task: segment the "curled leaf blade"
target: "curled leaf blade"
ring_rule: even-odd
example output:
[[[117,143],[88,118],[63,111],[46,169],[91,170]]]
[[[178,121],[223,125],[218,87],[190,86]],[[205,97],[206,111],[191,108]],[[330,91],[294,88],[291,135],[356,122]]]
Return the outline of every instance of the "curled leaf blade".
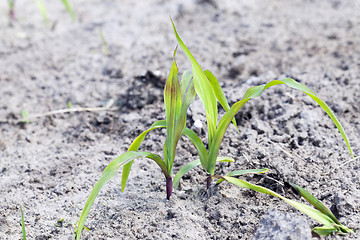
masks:
[[[138,151],[139,148],[146,136],[149,132],[159,128],[165,128],[166,126],[166,122],[165,120],[162,120],[155,122],[150,128],[140,134],[132,143],[128,149],[128,151]],[[126,183],[128,179],[132,165],[133,161],[130,161],[130,162],[124,165],[123,167],[121,185],[121,191],[124,192],[126,185]]]
[[[199,159],[192,161],[187,164],[180,169],[175,176],[173,180],[173,188],[176,190],[180,182],[180,179],[188,172],[201,164]],[[218,157],[217,160],[217,162],[234,162],[235,160],[233,158],[229,157]]]
[[[201,140],[195,132],[188,128],[185,128],[183,132],[184,136],[185,136],[193,143],[196,148],[198,152],[201,164],[204,168],[205,170],[207,166],[207,164],[208,153],[206,149],[206,148]]]
[[[164,98],[166,118],[166,128],[167,134],[166,139],[167,143],[164,149],[166,158],[164,160],[170,174],[172,169],[172,164],[174,160],[175,154],[175,149],[177,144],[177,140],[180,138],[181,132],[178,138],[176,137],[177,133],[177,122],[180,116],[182,104],[181,100],[181,96],[180,85],[178,81],[178,76],[177,78],[178,71],[175,60],[176,51],[175,49],[174,54],[173,62],[172,64],[169,75],[166,82],[164,92]]]

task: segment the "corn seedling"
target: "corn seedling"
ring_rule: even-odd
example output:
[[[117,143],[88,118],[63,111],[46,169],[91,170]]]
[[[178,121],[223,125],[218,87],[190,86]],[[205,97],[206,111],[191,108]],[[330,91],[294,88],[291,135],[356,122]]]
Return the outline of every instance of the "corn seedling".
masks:
[[[323,234],[327,232],[338,232],[345,233],[352,232],[347,227],[343,226],[336,220],[330,216],[328,211],[319,211],[305,205],[286,198],[270,190],[260,186],[255,185],[233,177],[248,173],[262,173],[267,171],[267,169],[261,169],[239,170],[231,172],[225,176],[215,175],[215,165],[218,155],[221,143],[229,124],[233,121],[237,128],[234,118],[236,114],[248,101],[261,95],[262,92],[269,88],[280,84],[284,84],[294,89],[300,90],[309,96],[322,107],[336,125],[342,136],[352,157],[354,158],[353,153],[343,127],[329,107],[313,92],[305,86],[292,79],[288,78],[280,80],[275,80],[265,84],[249,88],[245,93],[240,101],[237,102],[230,108],[225,97],[218,81],[210,71],[203,71],[178,34],[173,21],[172,24],[179,45],[186,54],[192,65],[195,90],[199,96],[205,108],[208,130],[208,151],[195,132],[191,132],[188,136],[198,150],[200,160],[189,163],[182,168],[174,179],[174,187],[176,188],[182,176],[196,166],[202,165],[208,176],[207,181],[207,187],[208,189],[213,177],[219,178],[218,184],[225,180],[235,185],[271,195],[280,198],[304,213],[318,221],[325,226],[317,229],[317,233]],[[312,204],[314,203],[318,206],[323,206],[321,203],[304,190],[299,187],[295,188]],[[217,124],[217,100],[220,103],[226,112]]]
[[[185,72],[182,76],[180,84],[178,80],[178,70],[175,61],[176,50],[174,51],[174,57],[168,78],[165,85],[164,94],[164,99],[166,120],[161,120],[154,123],[150,128],[139,135],[133,142],[128,149],[128,151],[115,159],[106,167],[97,183],[95,185],[85,205],[76,228],[76,239],[80,239],[81,232],[84,226],[85,220],[96,197],[101,189],[108,181],[112,179],[121,167],[123,167],[121,187],[122,191],[124,191],[134,159],[142,157],[152,160],[159,166],[165,176],[166,188],[166,196],[168,200],[172,193],[172,168],[175,157],[175,150],[178,142],[185,129],[187,109],[195,97],[195,91],[193,85],[191,72]],[[167,133],[163,151],[164,160],[158,155],[147,152],[142,152],[138,151],[140,146],[147,134],[153,130],[166,127]]]
[[[8,0],[8,13],[10,20],[15,20],[15,11],[14,7],[15,3],[15,0]]]
[[[44,3],[40,0],[36,0],[36,4],[38,8],[41,13],[45,23],[47,25],[49,24],[49,20],[47,15],[47,11],[45,6]]]
[[[74,11],[71,6],[67,0],[61,0],[67,11],[70,15],[73,21],[77,20],[76,19],[76,16]]]
[[[20,206],[21,216],[21,222],[22,230],[23,240],[26,240],[26,233],[25,229],[24,216],[21,204]]]

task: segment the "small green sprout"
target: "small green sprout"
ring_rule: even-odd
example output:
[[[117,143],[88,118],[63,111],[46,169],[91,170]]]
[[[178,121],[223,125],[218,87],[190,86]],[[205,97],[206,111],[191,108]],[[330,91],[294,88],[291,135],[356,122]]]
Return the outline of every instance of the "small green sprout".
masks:
[[[15,8],[14,10],[15,4],[15,0],[8,0],[8,13],[10,20],[15,20]]]
[[[73,21],[77,20],[76,19],[76,16],[74,11],[73,9],[67,0],[61,0],[67,11],[70,15]]]
[[[100,28],[99,32],[102,44],[102,51],[105,55],[109,55],[110,54],[108,45],[103,34],[102,30]]]
[[[192,76],[190,72],[184,72],[180,84],[178,80],[178,70],[175,61],[176,50],[174,50],[174,57],[168,78],[165,85],[164,93],[164,97],[166,120],[161,120],[154,123],[150,128],[139,135],[130,146],[127,152],[114,159],[105,169],[100,178],[95,185],[85,205],[76,228],[76,239],[80,239],[81,233],[87,216],[96,197],[104,185],[113,178],[121,167],[123,166],[121,188],[124,192],[134,158],[147,158],[154,161],[160,168],[165,176],[166,188],[166,198],[169,199],[172,193],[173,186],[172,183],[172,169],[175,156],[175,150],[178,142],[181,136],[185,131],[186,117],[188,108],[195,98],[195,91],[193,85]],[[153,130],[166,127],[167,131],[166,139],[163,150],[164,159],[157,155],[152,153],[138,151],[140,146],[147,134]]]
[[[36,0],[36,3],[38,8],[41,13],[43,18],[46,25],[48,25],[50,21],[49,20],[47,15],[47,11],[45,6],[43,2],[43,1],[40,0]]]
[[[24,216],[21,204],[20,206],[21,216],[21,222],[22,230],[23,240],[26,240],[26,233],[25,229]]]
[[[352,231],[328,215],[316,199],[308,196],[311,194],[304,194],[305,190],[300,192],[309,202],[322,209],[316,210],[306,205],[286,198],[266,188],[249,183],[234,177],[245,174],[259,174],[268,171],[268,169],[250,169],[233,171],[225,176],[215,175],[215,165],[219,162],[234,162],[234,159],[227,157],[218,157],[220,146],[226,131],[231,122],[237,127],[234,117],[239,110],[251,99],[260,96],[263,91],[275,85],[284,84],[292,88],[300,90],[309,96],[323,108],[333,121],[343,137],[352,157],[353,153],[343,128],[329,107],[314,93],[305,86],[290,78],[275,80],[265,84],[249,88],[241,99],[230,107],[226,99],[218,81],[210,71],[203,71],[177,33],[174,23],[172,22],[174,30],[178,43],[189,59],[192,65],[192,72],[185,70],[179,83],[178,78],[178,70],[175,60],[176,51],[175,49],[172,65],[164,88],[164,99],[166,120],[157,121],[148,129],[140,134],[131,144],[127,152],[122,154],[109,163],[96,183],[87,200],[78,222],[75,227],[75,238],[79,239],[90,209],[102,187],[114,177],[121,167],[123,168],[121,186],[122,191],[124,191],[133,162],[136,158],[147,158],[154,161],[160,168],[165,176],[166,188],[166,199],[170,198],[173,188],[176,189],[182,176],[195,167],[201,165],[207,174],[207,188],[211,185],[212,178],[218,178],[218,184],[224,180],[235,185],[278,197],[324,225],[322,228],[317,228],[317,232],[321,234],[327,231],[346,233]],[[190,129],[185,127],[187,110],[197,94],[205,107],[208,130],[208,150],[204,145],[198,135]],[[187,164],[172,178],[172,170],[175,157],[175,151],[181,135],[190,139],[197,149],[200,158]],[[166,128],[166,139],[163,149],[163,159],[158,155],[149,152],[139,151],[140,146],[148,133],[159,128]],[[219,102],[226,112],[219,122],[217,122],[217,102]]]
[[[26,123],[31,123],[31,121],[29,119],[29,114],[27,110],[22,110],[21,115],[22,117],[21,122]]]

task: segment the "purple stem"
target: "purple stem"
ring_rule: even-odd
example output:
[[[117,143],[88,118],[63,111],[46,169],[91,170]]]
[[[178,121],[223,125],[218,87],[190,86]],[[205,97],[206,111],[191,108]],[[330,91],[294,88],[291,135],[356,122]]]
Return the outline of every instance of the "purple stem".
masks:
[[[206,184],[207,188],[208,190],[211,184],[212,178],[212,177],[209,173],[207,176],[207,186]]]
[[[167,196],[167,200],[169,200],[172,193],[172,179],[171,177],[167,177],[166,180],[166,188]]]

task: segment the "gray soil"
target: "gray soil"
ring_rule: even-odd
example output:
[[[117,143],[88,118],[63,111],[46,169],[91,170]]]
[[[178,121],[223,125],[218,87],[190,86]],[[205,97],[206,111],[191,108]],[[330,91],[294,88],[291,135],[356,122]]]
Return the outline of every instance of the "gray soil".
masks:
[[[21,239],[20,204],[24,211],[28,239],[72,239],[76,221],[92,188],[109,162],[125,151],[138,134],[149,127],[153,122],[164,118],[163,89],[167,73],[170,69],[173,51],[177,45],[168,15],[172,15],[180,34],[203,68],[211,70],[218,78],[230,103],[237,101],[248,87],[285,77],[291,77],[313,90],[331,107],[345,128],[356,157],[360,146],[360,1],[312,1],[308,0],[240,1],[209,1],[203,0],[167,1],[158,0],[136,1],[84,0],[71,2],[77,14],[77,21],[73,22],[59,0],[46,3],[50,25],[45,25],[34,1],[17,0],[15,4],[15,22],[8,19],[6,1],[0,2],[0,201],[0,239]],[[235,169],[270,168],[268,174],[243,176],[243,179],[269,188],[292,199],[300,199],[286,184],[290,181],[304,187],[331,208],[345,226],[358,230],[360,221],[360,205],[359,160],[344,165],[351,157],[341,136],[329,117],[309,98],[302,93],[281,85],[270,89],[259,98],[248,103],[236,117],[240,133],[232,126],[228,130],[219,155],[233,157],[237,162],[218,165],[217,174],[225,174]],[[269,196],[224,183],[219,186],[212,186],[207,193],[205,186],[206,175],[201,168],[193,170],[182,179],[180,189],[175,191],[170,201],[165,200],[165,181],[160,169],[151,161],[140,159],[134,163],[126,191],[122,193],[120,189],[120,173],[103,188],[94,204],[85,225],[92,231],[83,231],[83,239],[253,239],[261,219],[271,209],[301,217],[312,227],[319,225],[282,201]],[[21,110],[27,110],[30,116],[66,108],[69,100],[73,107],[101,107],[114,100],[116,110],[59,114],[34,118],[31,123],[19,123]],[[181,138],[174,167],[175,172],[184,164],[197,158],[196,150],[187,139]],[[140,149],[162,155],[165,131],[161,130],[150,133]],[[188,113],[188,128],[198,119],[202,120],[204,128],[195,129],[206,142],[204,117],[201,104],[197,98]],[[178,51],[177,62],[181,72],[191,66],[182,52]],[[99,31],[103,33],[109,48],[109,56],[104,53]],[[357,234],[345,238],[358,239]],[[326,239],[339,239],[337,235]]]

